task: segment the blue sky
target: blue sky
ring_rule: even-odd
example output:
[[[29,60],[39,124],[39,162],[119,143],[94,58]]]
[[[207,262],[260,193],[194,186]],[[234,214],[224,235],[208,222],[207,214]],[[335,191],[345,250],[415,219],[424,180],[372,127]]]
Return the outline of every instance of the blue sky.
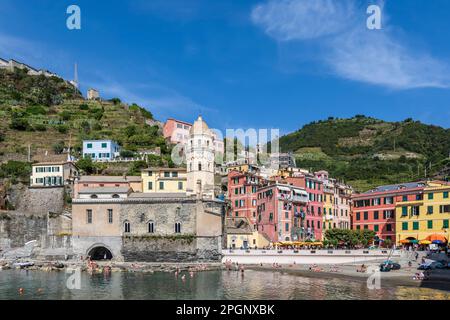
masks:
[[[193,121],[200,112],[211,126],[223,130],[230,128],[279,128],[283,134],[291,132],[312,121],[330,117],[350,117],[356,114],[364,114],[387,120],[401,120],[411,117],[427,123],[450,127],[450,22],[450,0],[412,0],[408,1],[324,0],[235,1],[175,0],[94,1],[80,0],[0,0],[0,57],[22,60],[34,66],[49,69],[71,80],[75,61],[79,66],[79,76],[83,93],[90,87],[98,88],[104,98],[118,97],[129,103],[135,102],[151,110],[156,118],[163,121],[170,117]],[[368,4],[378,4],[382,9],[382,30],[367,30],[366,25]],[[71,31],[66,28],[66,8],[75,3],[81,8],[82,29]]]

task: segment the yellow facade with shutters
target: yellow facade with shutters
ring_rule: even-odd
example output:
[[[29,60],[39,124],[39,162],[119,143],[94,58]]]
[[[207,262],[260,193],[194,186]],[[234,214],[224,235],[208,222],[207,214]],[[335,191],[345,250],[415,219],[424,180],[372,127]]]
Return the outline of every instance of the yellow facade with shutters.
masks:
[[[151,168],[141,171],[143,193],[186,193],[186,184],[187,178],[186,173],[186,169],[180,168]]]
[[[396,236],[397,244],[401,244],[401,240],[416,240],[421,241],[432,235],[443,235],[448,241],[449,237],[450,209],[450,185],[439,182],[428,182],[423,191],[422,196],[417,199],[406,201],[397,201],[396,206]]]

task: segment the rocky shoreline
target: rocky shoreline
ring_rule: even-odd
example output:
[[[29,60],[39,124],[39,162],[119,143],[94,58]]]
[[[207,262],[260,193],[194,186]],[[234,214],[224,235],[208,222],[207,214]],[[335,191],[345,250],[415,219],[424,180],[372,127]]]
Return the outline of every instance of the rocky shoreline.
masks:
[[[76,261],[70,260],[61,262],[49,261],[39,261],[27,260],[22,261],[2,260],[0,263],[0,271],[5,270],[24,270],[50,272],[59,272],[67,270],[79,269],[83,272],[95,273],[112,272],[140,272],[144,273],[165,272],[171,273],[178,272],[196,272],[222,270],[225,268],[222,263],[213,262],[209,263],[169,263],[119,262],[110,261],[89,263],[88,261]]]

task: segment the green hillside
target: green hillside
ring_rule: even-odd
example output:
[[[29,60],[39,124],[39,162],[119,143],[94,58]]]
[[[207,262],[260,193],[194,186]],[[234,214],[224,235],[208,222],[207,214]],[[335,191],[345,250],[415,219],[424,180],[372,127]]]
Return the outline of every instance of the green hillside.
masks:
[[[450,165],[449,153],[450,149],[450,129],[425,124],[409,119],[402,122],[388,122],[359,115],[349,119],[337,119],[333,118],[308,124],[301,129],[285,136],[280,139],[280,146],[283,151],[293,151],[299,167],[315,170],[326,169],[336,178],[342,179],[351,184],[358,190],[363,191],[378,185],[402,182],[432,177],[447,178],[446,174]]]
[[[148,159],[149,165],[170,165],[170,149],[161,133],[161,129],[150,112],[134,104],[129,106],[116,99],[109,101],[86,101],[74,87],[63,80],[55,77],[33,76],[26,75],[26,70],[15,69],[15,73],[0,69],[0,115],[3,120],[0,124],[0,162],[15,161],[26,162],[28,157],[28,149],[30,145],[32,159],[45,154],[56,155],[71,146],[73,155],[79,157],[82,149],[82,139],[114,139],[124,148],[123,157],[130,157],[139,151],[160,148],[163,156]],[[132,164],[120,165],[99,166],[93,169],[111,173],[119,173],[124,170],[136,173],[140,166],[144,167],[145,163]],[[114,170],[115,166],[121,169]]]

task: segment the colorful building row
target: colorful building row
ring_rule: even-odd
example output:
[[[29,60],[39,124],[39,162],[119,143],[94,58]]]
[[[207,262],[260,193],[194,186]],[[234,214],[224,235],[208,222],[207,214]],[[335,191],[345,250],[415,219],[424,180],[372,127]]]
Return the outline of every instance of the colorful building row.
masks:
[[[444,243],[448,242],[449,236],[450,204],[449,194],[450,190],[450,183],[442,181],[421,181],[394,185],[382,186],[361,194],[353,195],[353,202],[352,225],[354,230],[373,230],[381,240],[397,244],[417,244]]]

